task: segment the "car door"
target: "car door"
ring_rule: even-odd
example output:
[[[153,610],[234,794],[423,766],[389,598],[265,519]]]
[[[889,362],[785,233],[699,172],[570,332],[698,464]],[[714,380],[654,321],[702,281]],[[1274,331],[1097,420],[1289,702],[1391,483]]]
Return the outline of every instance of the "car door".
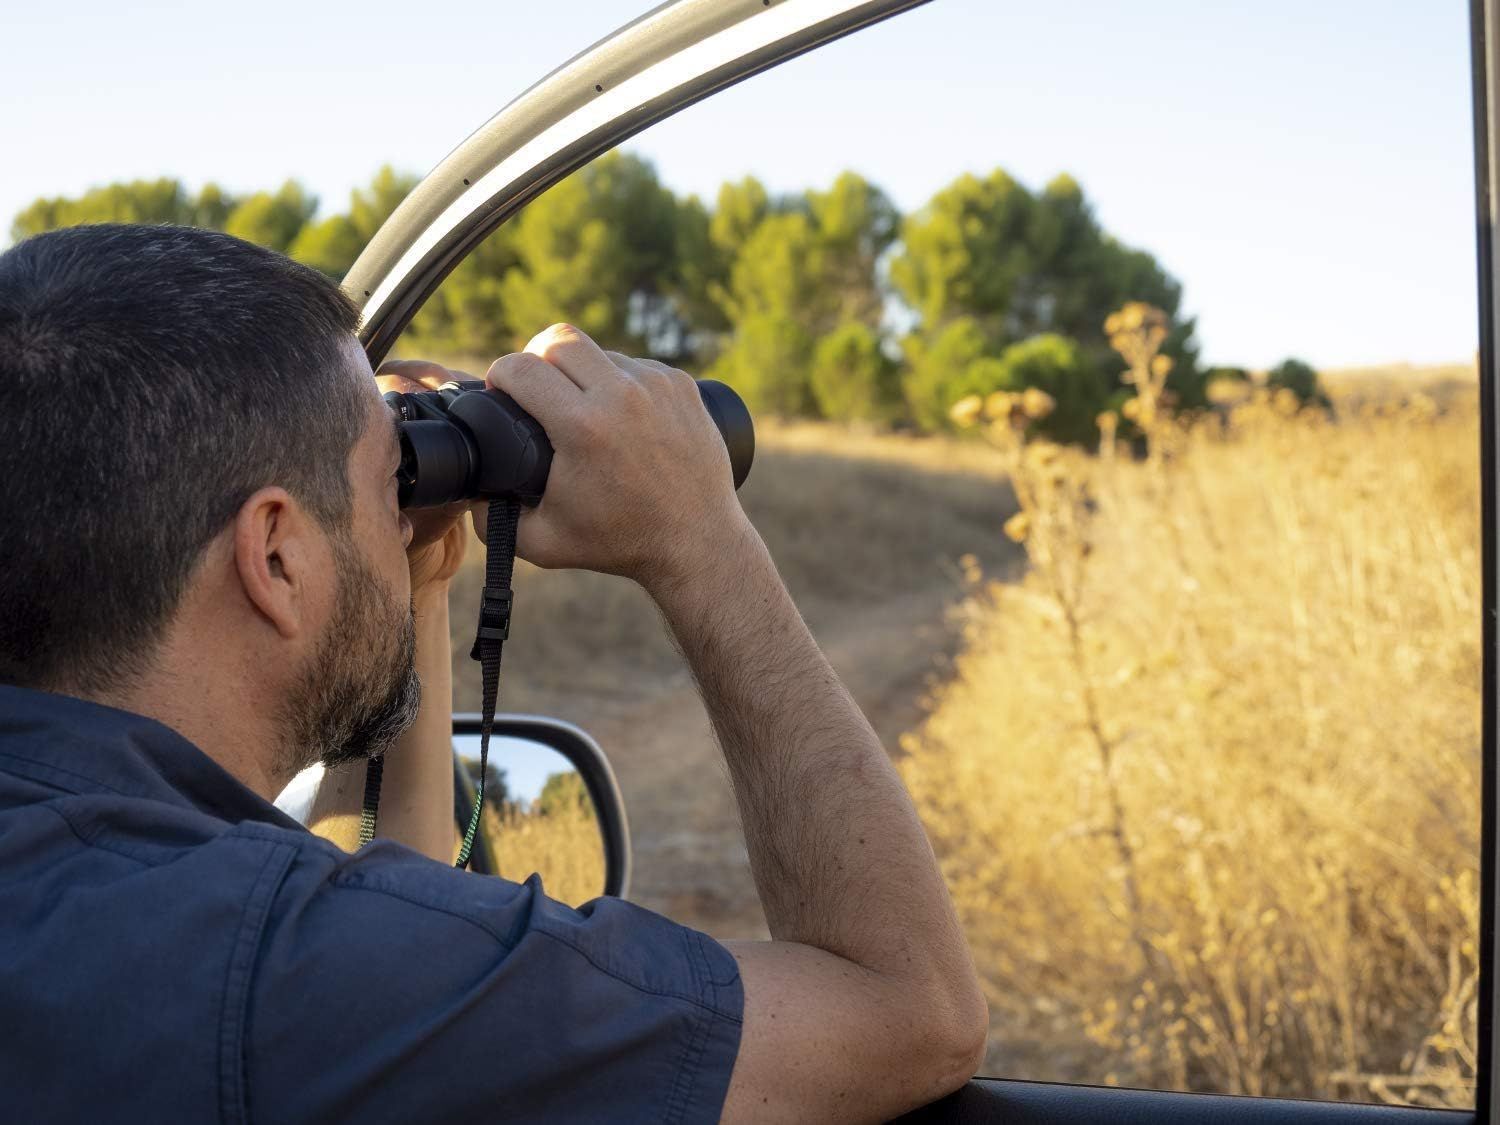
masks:
[[[490,234],[556,182],[655,122],[777,64],[918,6],[921,0],[676,0],[644,15],[564,64],[508,105],[440,163],[402,203],[355,263],[344,284],[366,313],[361,335],[372,363],[378,363],[445,277]],[[1478,255],[1480,271],[1480,371],[1483,493],[1483,826],[1478,1075],[1475,1110],[1438,1110],[1121,1089],[1106,1085],[1067,1085],[1026,1081],[1026,1075],[980,1076],[953,1096],[910,1116],[913,1121],[1331,1122],[1496,1120],[1492,1106],[1494,971],[1496,632],[1495,478],[1496,302],[1492,232],[1498,206],[1490,191],[1497,172],[1489,128],[1498,107],[1494,75],[1500,71],[1500,0],[1475,0],[1472,9]]]

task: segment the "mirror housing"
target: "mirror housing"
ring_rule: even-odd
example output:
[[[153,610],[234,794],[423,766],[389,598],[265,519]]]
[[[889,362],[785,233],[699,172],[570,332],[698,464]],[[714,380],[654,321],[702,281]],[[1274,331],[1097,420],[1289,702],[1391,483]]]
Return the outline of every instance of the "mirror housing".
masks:
[[[576,770],[591,801],[599,829],[604,860],[604,885],[600,893],[621,899],[628,895],[632,857],[625,807],[614,773],[601,747],[589,734],[572,724],[546,716],[502,714],[493,718],[490,765],[504,770],[505,762],[497,753],[496,739],[508,738],[535,743],[557,754]],[[456,806],[455,817],[461,833],[471,814],[474,785],[455,746],[454,757]],[[481,717],[476,713],[460,713],[453,715],[452,737],[474,740],[475,747],[481,734]],[[489,874],[486,848],[475,846],[470,868],[478,873]]]

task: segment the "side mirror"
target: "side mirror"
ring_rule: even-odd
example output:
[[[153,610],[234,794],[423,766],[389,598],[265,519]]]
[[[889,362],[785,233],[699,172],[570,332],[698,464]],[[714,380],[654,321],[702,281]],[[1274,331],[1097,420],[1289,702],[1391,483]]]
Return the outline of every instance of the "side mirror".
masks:
[[[587,733],[568,723],[539,716],[501,715],[494,719],[488,756],[485,801],[470,862],[471,871],[521,880],[539,872],[549,896],[575,906],[603,894],[623,898],[628,892],[631,856],[624,804],[612,770],[601,748]],[[455,819],[460,835],[468,825],[478,779],[481,720],[477,714],[454,715]]]

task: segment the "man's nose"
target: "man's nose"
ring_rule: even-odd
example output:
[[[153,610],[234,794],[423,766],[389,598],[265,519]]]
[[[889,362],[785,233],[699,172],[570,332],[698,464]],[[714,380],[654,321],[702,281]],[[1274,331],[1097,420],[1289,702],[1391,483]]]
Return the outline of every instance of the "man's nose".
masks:
[[[404,548],[409,547],[413,538],[414,530],[413,525],[407,516],[404,512],[399,515],[400,529]]]

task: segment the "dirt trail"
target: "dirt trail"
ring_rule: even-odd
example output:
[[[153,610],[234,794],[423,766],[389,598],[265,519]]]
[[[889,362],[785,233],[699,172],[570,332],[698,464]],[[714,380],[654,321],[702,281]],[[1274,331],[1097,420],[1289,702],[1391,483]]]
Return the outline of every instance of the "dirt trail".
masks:
[[[591,728],[615,764],[629,814],[636,862],[631,899],[722,938],[768,937],[753,884],[728,779],[701,703],[685,671],[630,706],[595,715]],[[891,752],[899,735],[919,721],[922,700],[945,655],[951,657],[957,634],[948,622],[945,590],[917,591],[861,614],[845,614],[819,633],[820,644]]]

